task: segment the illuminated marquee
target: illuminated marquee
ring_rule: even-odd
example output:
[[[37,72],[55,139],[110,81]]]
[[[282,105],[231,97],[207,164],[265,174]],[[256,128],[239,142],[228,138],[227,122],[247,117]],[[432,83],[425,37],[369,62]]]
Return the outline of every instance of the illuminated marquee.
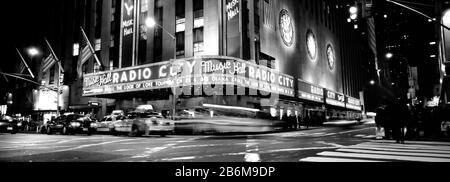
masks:
[[[165,88],[169,88],[182,86],[205,85],[231,85],[240,86],[253,89],[290,96],[294,96],[294,80],[292,76],[279,73],[275,70],[234,58],[224,57],[220,57],[204,56],[204,57],[182,60],[178,60],[174,63],[164,62],[133,67],[91,74],[84,76],[83,92],[83,96],[90,96],[119,93]]]
[[[303,81],[302,80],[298,80],[298,84],[299,88],[298,87],[299,98],[300,98],[321,103],[325,102],[324,101],[324,89],[322,88],[311,84]]]
[[[346,108],[360,111],[362,110],[361,105],[361,101],[358,99],[347,96],[344,98],[346,98],[345,105]]]
[[[345,96],[342,94],[327,90],[326,91],[326,95],[325,93],[326,98],[325,102],[330,105],[341,107],[345,108]]]

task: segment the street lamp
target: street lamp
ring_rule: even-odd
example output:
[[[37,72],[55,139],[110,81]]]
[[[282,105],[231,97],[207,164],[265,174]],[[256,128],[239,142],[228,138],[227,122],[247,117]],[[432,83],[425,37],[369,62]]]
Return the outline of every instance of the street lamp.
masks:
[[[370,83],[371,85],[375,85],[375,81],[373,80],[371,80]]]
[[[36,56],[40,54],[40,52],[37,48],[33,47],[32,47],[28,49],[28,54],[32,57]]]
[[[392,53],[388,53],[385,55],[387,59],[391,59],[393,56],[393,54]]]
[[[149,17],[145,20],[145,24],[148,28],[152,28],[156,26],[160,28],[172,38],[174,42],[174,55],[171,65],[171,66],[175,65],[172,63],[176,60],[177,50],[177,41],[176,36],[171,33],[168,31],[162,26],[157,23],[156,22],[153,18]],[[176,104],[178,96],[177,97],[176,86],[176,82],[178,73],[177,71],[177,75],[175,77],[172,90],[173,91],[172,108],[173,109],[172,114],[172,119],[175,120]]]

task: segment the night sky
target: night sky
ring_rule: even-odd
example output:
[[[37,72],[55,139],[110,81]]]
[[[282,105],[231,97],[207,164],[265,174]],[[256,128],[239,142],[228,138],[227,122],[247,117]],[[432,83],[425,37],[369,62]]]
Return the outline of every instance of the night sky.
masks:
[[[48,22],[49,10],[52,10],[51,0],[24,0],[20,1],[14,0],[12,1],[2,1],[3,10],[1,11],[3,39],[2,46],[2,59],[0,62],[0,66],[4,72],[12,72],[16,65],[21,61],[15,49],[16,48],[22,51],[23,55],[27,61],[31,61],[26,54],[26,49],[31,46],[43,46],[43,38],[46,33],[45,27],[48,27],[49,21]]]

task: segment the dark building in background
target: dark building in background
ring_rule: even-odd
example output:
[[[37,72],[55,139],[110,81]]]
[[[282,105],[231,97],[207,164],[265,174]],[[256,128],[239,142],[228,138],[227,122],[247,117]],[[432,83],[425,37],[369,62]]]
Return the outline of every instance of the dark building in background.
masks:
[[[387,68],[381,71],[387,71],[386,86],[389,86],[392,93],[396,98],[407,100],[412,104],[423,104],[440,95],[441,87],[440,79],[441,77],[440,65],[439,36],[438,32],[440,25],[429,19],[403,7],[384,1],[376,1],[375,6],[377,14],[375,15],[377,30],[377,37],[380,38],[378,42],[379,59],[385,61]],[[430,0],[422,1],[415,1],[401,2],[410,7],[416,9],[432,18],[440,16],[436,13],[436,4],[441,1]]]
[[[276,111],[276,115],[311,112],[319,113],[324,118],[343,118],[360,113],[361,108],[359,99],[362,90],[370,90],[369,81],[377,78],[376,68],[377,60],[374,45],[374,24],[365,11],[371,9],[372,1],[314,0],[146,0],[67,0],[54,2],[58,6],[53,10],[52,25],[49,29],[48,38],[64,67],[63,84],[67,93],[60,101],[62,110],[81,112],[93,112],[102,116],[116,109],[131,109],[140,104],[152,104],[159,110],[170,109],[172,98],[169,86],[153,89],[135,90],[127,92],[95,93],[90,92],[84,79],[108,73],[116,73],[153,65],[160,66],[173,59],[207,59],[212,56],[225,56],[253,66],[259,70],[266,69],[270,72],[279,72],[280,80],[284,80],[284,94],[280,94],[279,103],[270,107],[261,106],[261,96],[223,96],[215,95],[211,96],[179,97],[179,108],[190,109],[206,104],[218,106],[233,106],[258,110],[264,112]],[[77,74],[77,69],[82,37],[80,27],[84,29],[103,66],[97,65],[93,58],[82,67],[83,74]],[[55,86],[57,67],[48,72],[38,74],[39,82],[46,86]],[[348,22],[349,7],[356,5],[363,10],[356,21]],[[176,41],[159,27],[150,28],[146,26],[146,17],[151,17],[160,25],[176,37]],[[365,93],[367,98],[371,98],[370,94]],[[34,98],[42,97],[37,94]],[[36,92],[41,92],[39,87]]]

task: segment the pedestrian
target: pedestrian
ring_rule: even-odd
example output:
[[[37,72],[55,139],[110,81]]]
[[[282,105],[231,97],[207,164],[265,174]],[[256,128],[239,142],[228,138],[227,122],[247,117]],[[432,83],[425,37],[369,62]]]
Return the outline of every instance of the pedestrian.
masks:
[[[393,129],[394,137],[396,141],[396,143],[400,143],[404,144],[405,136],[406,121],[409,120],[409,111],[405,104],[399,100],[398,102],[394,104],[394,108],[393,109],[394,113],[392,113],[393,119]]]
[[[379,139],[383,139],[383,137],[385,137],[384,129],[383,125],[384,127],[386,116],[386,110],[385,106],[380,106],[382,107],[377,108],[375,120],[376,126],[376,138]]]

